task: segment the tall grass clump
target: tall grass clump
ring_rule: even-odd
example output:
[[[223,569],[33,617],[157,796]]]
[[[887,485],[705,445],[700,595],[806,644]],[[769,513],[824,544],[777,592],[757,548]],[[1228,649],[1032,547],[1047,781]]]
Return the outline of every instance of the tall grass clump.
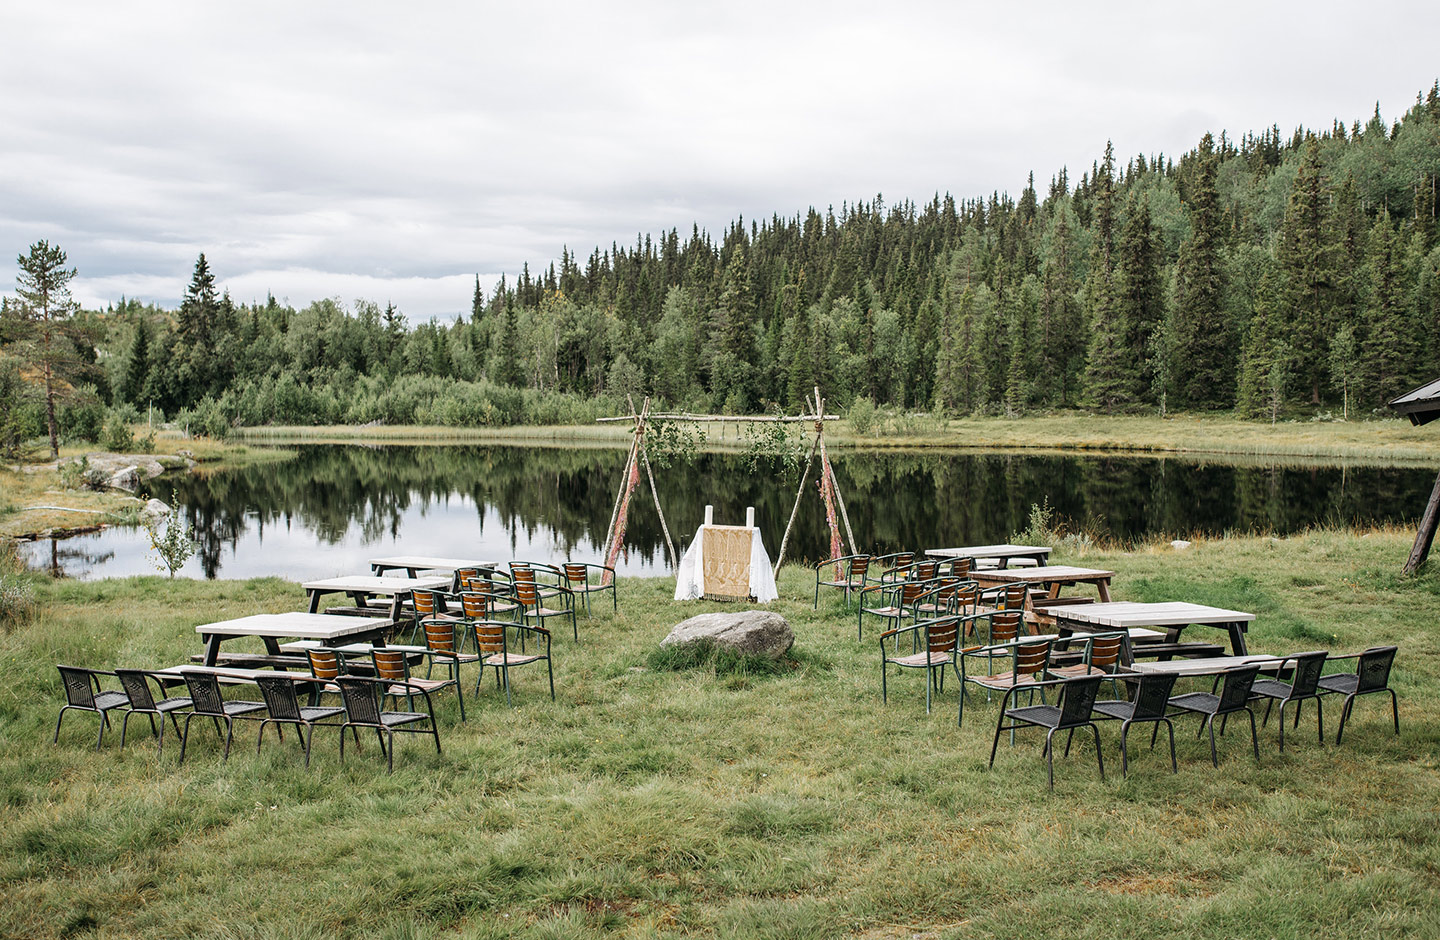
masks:
[[[8,633],[16,627],[29,622],[36,612],[36,601],[34,589],[12,542],[0,542],[0,630]]]
[[[719,645],[708,639],[703,639],[688,643],[657,647],[648,657],[647,664],[650,669],[661,672],[678,672],[696,670],[708,672],[720,677],[760,677],[785,675],[795,670],[800,663],[789,653],[777,659],[761,655],[747,654]]]

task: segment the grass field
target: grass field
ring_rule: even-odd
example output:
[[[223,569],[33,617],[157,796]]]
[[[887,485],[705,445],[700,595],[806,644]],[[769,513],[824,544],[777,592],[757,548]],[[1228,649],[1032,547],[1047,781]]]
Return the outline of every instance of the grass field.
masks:
[[[0,937],[727,937],[1329,937],[1440,937],[1440,575],[1398,576],[1410,539],[1402,532],[1318,532],[1298,537],[1201,540],[1190,549],[1087,554],[1084,563],[1116,569],[1116,599],[1193,601],[1256,611],[1251,651],[1278,652],[1397,643],[1402,735],[1391,733],[1387,704],[1363,700],[1336,748],[1337,704],[1326,707],[1329,744],[1316,745],[1313,708],[1281,756],[1273,722],[1262,733],[1258,766],[1233,723],[1214,770],[1193,718],[1179,721],[1180,772],[1133,740],[1129,780],[1120,780],[1117,727],[1101,729],[1108,777],[1100,781],[1090,745],[1057,760],[1056,792],[1047,793],[1039,733],[1002,745],[994,771],[985,768],[997,707],[975,700],[957,731],[953,684],[927,717],[921,676],[892,677],[890,703],[881,705],[876,643],[860,643],[837,594],[811,612],[812,572],[792,567],[781,572],[779,609],[795,626],[794,662],[780,671],[668,670],[651,653],[673,622],[717,605],[672,603],[673,580],[622,580],[620,612],[581,620],[582,646],[556,633],[557,703],[549,702],[542,674],[516,672],[512,711],[488,684],[461,725],[452,693],[439,696],[444,754],[407,739],[389,777],[374,745],[340,763],[334,732],[320,735],[308,774],[292,736],[254,755],[252,726],[242,724],[230,762],[222,764],[213,730],[197,723],[185,765],[168,742],[162,764],[143,733],[120,754],[116,734],[94,753],[94,716],[68,716],[59,746],[49,741],[62,696],[54,664],[162,666],[199,651],[194,624],[301,605],[302,591],[283,580],[35,582],[42,613],[0,636],[0,789],[6,809],[0,832]]]

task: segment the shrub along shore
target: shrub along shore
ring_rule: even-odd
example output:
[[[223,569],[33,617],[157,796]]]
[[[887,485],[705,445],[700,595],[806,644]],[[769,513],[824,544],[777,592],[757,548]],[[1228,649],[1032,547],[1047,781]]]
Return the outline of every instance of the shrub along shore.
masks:
[[[282,579],[210,582],[140,578],[82,583],[31,578],[37,613],[6,623],[0,643],[7,680],[0,692],[0,784],[8,819],[0,831],[0,935],[34,937],[537,937],[713,935],[723,937],[1034,937],[1070,938],[1168,933],[1223,937],[1432,936],[1440,908],[1440,832],[1434,826],[1440,746],[1440,572],[1399,577],[1411,536],[1403,531],[1317,531],[1294,537],[1199,540],[1186,552],[1160,546],[1056,559],[1115,570],[1114,595],[1123,600],[1185,600],[1256,612],[1251,651],[1354,650],[1395,642],[1402,734],[1391,733],[1387,703],[1362,701],[1337,748],[1338,702],[1327,703],[1328,744],[1316,744],[1313,707],[1279,754],[1274,720],[1262,732],[1258,766],[1233,721],[1216,771],[1191,718],[1178,721],[1179,774],[1133,735],[1129,780],[1119,778],[1118,727],[1101,728],[1108,779],[1100,781],[1089,743],[1057,761],[1056,793],[1047,793],[1038,733],[1002,745],[994,771],[984,769],[998,707],[973,698],[957,730],[953,682],[927,717],[920,675],[892,676],[890,703],[881,704],[876,642],[856,642],[854,619],[835,594],[811,611],[812,572],[792,566],[781,571],[779,611],[798,637],[788,669],[671,669],[652,652],[673,623],[720,604],[671,602],[672,579],[621,579],[619,612],[580,620],[582,646],[556,633],[556,702],[550,703],[541,674],[514,673],[515,709],[487,683],[462,725],[452,692],[439,694],[443,756],[418,738],[403,743],[391,777],[372,742],[341,765],[334,731],[320,734],[309,773],[291,735],[254,754],[254,727],[241,723],[231,760],[222,763],[213,729],[196,722],[185,765],[169,745],[160,764],[143,721],[121,754],[116,732],[94,753],[94,716],[68,716],[59,746],[49,742],[62,697],[55,663],[101,667],[173,665],[200,649],[193,626],[204,621],[301,608],[304,592]]]

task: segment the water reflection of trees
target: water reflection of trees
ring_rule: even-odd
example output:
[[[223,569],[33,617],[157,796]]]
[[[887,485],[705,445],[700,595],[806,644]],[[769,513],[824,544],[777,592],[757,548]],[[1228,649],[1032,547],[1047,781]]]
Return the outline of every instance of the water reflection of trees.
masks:
[[[1256,530],[1288,532],[1321,522],[1373,522],[1413,520],[1432,480],[1426,469],[1236,466],[1169,459],[926,452],[922,453],[844,453],[833,459],[858,540],[880,551],[1005,540],[1026,524],[1030,506],[1047,498],[1059,515],[1126,539],[1152,534]],[[164,481],[156,495],[183,505],[200,547],[200,561],[207,577],[216,576],[224,550],[272,526],[303,526],[322,544],[334,544],[357,530],[367,543],[396,535],[411,508],[446,510],[456,498],[468,498],[482,532],[490,512],[515,540],[521,531],[533,538],[545,531],[563,552],[604,538],[625,451],[485,446],[306,446],[291,461]],[[672,531],[683,539],[699,526],[706,503],[716,506],[717,522],[740,522],[746,506],[754,506],[772,552],[776,550],[798,480],[747,471],[737,454],[699,454],[695,463],[658,472],[657,483]],[[636,496],[626,536],[627,551],[650,564],[664,559],[659,520],[643,484]],[[811,481],[796,520],[791,557],[819,558],[827,549],[822,506]]]

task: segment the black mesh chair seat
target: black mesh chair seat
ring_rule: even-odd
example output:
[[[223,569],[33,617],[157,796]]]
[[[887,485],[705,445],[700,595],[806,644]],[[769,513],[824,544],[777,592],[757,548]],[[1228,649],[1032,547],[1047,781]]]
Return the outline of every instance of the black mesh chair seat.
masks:
[[[160,675],[142,670],[121,668],[115,672],[127,697],[129,708],[122,723],[121,750],[125,746],[130,718],[136,714],[145,714],[150,723],[153,733],[158,739],[157,758],[163,756],[164,718],[168,715],[176,733],[181,733],[175,713],[193,706],[190,697],[166,697],[164,681]],[[152,692],[152,681],[162,698],[157,701]],[[155,719],[157,715],[162,718],[157,729]]]
[[[1345,697],[1336,740],[1337,745],[1341,742],[1345,725],[1357,697],[1369,694],[1384,693],[1390,695],[1395,734],[1399,735],[1398,700],[1395,693],[1389,686],[1389,678],[1397,651],[1395,646],[1369,648],[1362,653],[1330,658],[1332,661],[1357,659],[1357,667],[1354,673],[1323,676],[1318,679],[1317,690],[1319,694],[1339,694]]]
[[[424,713],[414,712],[398,712],[393,711],[381,713],[380,722],[387,727],[394,727],[426,720],[430,717]]]
[[[1243,711],[1249,718],[1252,731],[1252,747],[1255,759],[1259,761],[1258,736],[1254,713],[1247,704],[1259,669],[1257,665],[1249,665],[1228,670],[1222,674],[1224,681],[1219,695],[1202,692],[1188,693],[1171,698],[1168,703],[1170,708],[1199,714],[1204,718],[1197,732],[1197,737],[1209,730],[1213,766],[1218,767],[1218,757],[1215,740],[1214,720],[1218,717],[1225,718]]]
[[[57,664],[68,703],[62,707],[58,716],[53,740],[57,743],[62,721],[67,711],[76,710],[98,714],[101,719],[96,745],[96,751],[101,747],[104,731],[109,725],[107,711],[127,705],[129,699],[125,692],[102,690],[99,676],[112,674],[105,671]]]
[[[1060,687],[1060,697],[1057,705],[1042,704],[1011,708],[1005,708],[1012,696],[1026,688],[1022,686],[1007,691],[997,725],[988,766],[992,769],[1001,733],[1006,730],[1014,731],[1027,726],[1046,728],[1047,733],[1044,751],[1047,761],[1049,789],[1054,790],[1053,754],[1054,750],[1053,736],[1059,731],[1067,731],[1065,754],[1067,758],[1074,731],[1079,728],[1089,727],[1094,737],[1100,777],[1104,779],[1103,759],[1098,729],[1091,716],[1102,679],[1099,675],[1080,678],[1039,682],[1031,685],[1042,687]],[[1006,725],[1007,718],[1012,724]]]

